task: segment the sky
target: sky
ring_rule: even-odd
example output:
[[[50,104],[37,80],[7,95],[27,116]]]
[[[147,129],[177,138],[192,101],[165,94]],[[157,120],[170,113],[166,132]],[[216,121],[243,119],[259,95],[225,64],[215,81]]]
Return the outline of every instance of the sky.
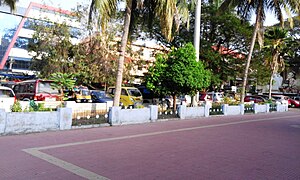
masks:
[[[56,7],[67,10],[71,10],[71,9],[76,7],[78,3],[79,4],[89,4],[90,2],[90,0],[19,0],[19,2],[17,2],[17,6],[25,7],[29,7],[28,6],[30,2],[34,2],[47,5]],[[264,24],[264,25],[269,26],[274,24],[278,22],[275,17],[273,13],[272,15],[272,12],[267,12],[266,16],[266,20]],[[255,17],[253,17],[251,22],[253,23],[255,21]]]
[[[34,2],[63,9],[66,10],[71,10],[77,7],[78,4],[85,5],[89,5],[91,0],[19,0],[16,5],[22,7],[26,8],[29,6],[30,2]],[[19,23],[20,19],[18,18],[13,19],[9,20],[10,21],[5,20],[5,16],[2,14],[0,14],[0,24],[1,22],[0,31],[0,37],[4,29],[9,28],[11,28],[15,26]],[[266,19],[265,23],[264,24],[265,26],[269,26],[274,24],[278,22],[275,17],[271,12],[267,12]],[[253,15],[251,23],[254,23],[255,19],[255,15],[254,17]]]
[[[78,3],[79,4],[88,4],[91,2],[88,0],[19,0],[19,2],[17,2],[17,6],[26,7],[28,7],[30,3],[31,2],[35,2],[40,4],[44,4],[46,5],[55,7],[60,8],[66,10],[71,10],[71,9],[76,7]]]

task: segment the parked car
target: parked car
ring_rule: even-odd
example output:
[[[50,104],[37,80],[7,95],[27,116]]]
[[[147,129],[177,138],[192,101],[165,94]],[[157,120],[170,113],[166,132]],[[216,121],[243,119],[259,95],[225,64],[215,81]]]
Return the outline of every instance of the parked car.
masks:
[[[244,102],[251,103],[261,103],[269,101],[264,97],[257,95],[247,95],[246,97],[245,95]]]
[[[294,97],[289,99],[290,101],[290,106],[292,107],[299,108],[300,106],[300,97]]]
[[[272,99],[273,97],[276,101],[277,102],[281,104],[282,104],[286,105],[291,106],[291,101],[289,97],[282,95],[272,95]]]
[[[97,103],[102,103],[113,102],[113,98],[111,98],[111,97],[107,95],[105,91],[91,90],[91,92],[92,102]]]
[[[54,81],[37,79],[38,80],[28,80],[19,82],[14,85],[13,90],[18,100],[29,101],[29,100],[42,101],[60,101],[60,95],[59,90],[52,87],[51,84]]]
[[[138,88],[132,87],[121,87],[121,89],[120,102],[124,105],[122,106],[129,107],[133,107],[143,103],[143,98],[141,93]],[[109,87],[107,92],[113,97],[115,93],[115,87]]]
[[[77,87],[74,87],[74,96],[75,100],[77,103],[84,102],[92,102],[92,99],[90,91],[87,87],[81,86]]]
[[[8,87],[0,86],[0,109],[4,109],[7,112],[11,111],[11,107],[14,103],[16,99],[15,95],[12,89]]]
[[[205,92],[207,93],[203,93],[199,94],[199,101],[205,102],[209,101],[210,102],[222,102],[224,98],[224,94],[220,92]]]

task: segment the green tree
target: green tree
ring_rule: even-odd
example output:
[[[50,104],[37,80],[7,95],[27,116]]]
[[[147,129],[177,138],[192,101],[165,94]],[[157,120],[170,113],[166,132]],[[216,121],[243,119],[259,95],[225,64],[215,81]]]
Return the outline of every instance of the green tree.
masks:
[[[245,68],[243,80],[241,96],[241,102],[244,102],[246,84],[247,84],[248,73],[252,56],[253,51],[255,43],[257,38],[260,46],[263,46],[263,34],[261,30],[263,26],[263,23],[265,19],[265,10],[269,10],[274,11],[278,19],[283,27],[283,15],[281,7],[284,7],[287,14],[291,16],[291,12],[294,11],[299,12],[300,7],[299,0],[287,0],[283,1],[273,0],[224,0],[220,8],[221,11],[232,7],[237,7],[237,13],[247,20],[251,17],[251,13],[254,11],[256,14],[256,18],[254,26],[253,32],[246,63]],[[291,24],[292,26],[292,22],[290,20]]]
[[[51,74],[50,79],[50,80],[54,81],[51,84],[52,88],[57,89],[60,91],[61,95],[61,99],[62,101],[65,96],[64,93],[64,90],[73,90],[73,88],[75,84],[76,80],[74,78],[74,74],[61,73],[59,72],[57,73],[55,73]]]
[[[31,20],[31,25],[35,32],[32,40],[29,45],[29,50],[35,52],[32,60],[31,69],[35,71],[39,72],[39,77],[48,79],[51,74],[59,72],[64,73],[71,73],[76,75],[77,83],[80,84],[84,84],[90,86],[95,83],[100,83],[106,85],[112,86],[115,81],[117,64],[116,60],[119,54],[118,49],[119,44],[113,40],[118,29],[108,29],[105,34],[96,33],[92,34],[84,34],[83,31],[88,32],[90,29],[86,25],[82,24],[82,29],[78,29],[67,26],[67,23],[59,24],[54,22],[38,21]],[[129,71],[136,63],[128,62],[125,64],[124,75],[124,79],[130,82],[131,78]],[[85,11],[84,7],[79,7],[79,10],[75,13],[79,16],[72,16],[71,18],[80,22],[81,17],[83,16]],[[73,42],[74,38],[78,40],[82,38],[81,42],[79,44]],[[133,53],[128,47],[129,56],[133,58]]]
[[[269,85],[269,98],[271,99],[272,86],[273,82],[273,77],[279,70],[283,71],[285,66],[285,62],[283,58],[284,52],[285,47],[288,40],[288,31],[284,29],[278,28],[272,28],[265,33],[265,37],[267,38],[266,44],[263,49],[268,52],[266,58],[265,56],[266,65],[270,68],[271,72],[271,75]]]
[[[138,8],[143,7],[136,4],[149,6],[154,17],[158,17],[160,21],[162,34],[167,38],[165,39],[171,40],[172,36],[172,30],[173,24],[178,24],[180,19],[174,20],[174,17],[178,17],[180,12],[180,8],[176,8],[179,1],[175,0],[165,1],[161,0],[153,1],[148,1],[144,3],[140,3],[139,1],[133,0],[127,0],[126,3],[123,32],[120,47],[120,53],[118,62],[118,66],[116,80],[116,87],[113,105],[115,106],[119,106],[120,97],[121,91],[121,87],[123,79],[124,60],[125,58],[126,48],[129,35],[130,26],[132,17],[133,8]],[[108,21],[114,13],[116,9],[118,1],[114,0],[92,0],[91,5],[89,17],[91,20],[93,12],[98,10],[99,14],[99,18],[101,23],[101,27],[105,28]]]
[[[53,73],[59,72],[64,73],[69,73],[73,67],[74,62],[74,56],[76,53],[76,49],[78,49],[71,41],[70,27],[65,23],[60,24],[40,21],[33,21],[32,25],[35,31],[33,35],[33,39],[29,45],[29,51],[36,52],[32,59],[31,69],[40,72],[40,77],[47,78]]]
[[[178,49],[174,49],[166,56],[161,55],[157,57],[155,64],[149,68],[149,73],[146,79],[147,87],[148,88],[156,93],[164,95],[172,95],[174,104],[173,108],[176,110],[176,96],[183,94],[188,94],[195,95],[196,92],[208,87],[210,84],[211,74],[209,70],[205,70],[203,63],[201,61],[197,62],[196,59],[195,49],[191,43],[189,43]]]

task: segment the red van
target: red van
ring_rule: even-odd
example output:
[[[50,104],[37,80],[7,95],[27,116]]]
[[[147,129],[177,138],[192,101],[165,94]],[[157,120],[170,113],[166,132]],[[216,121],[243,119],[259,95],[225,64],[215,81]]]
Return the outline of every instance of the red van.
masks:
[[[35,80],[28,80],[16,83],[13,88],[17,100],[30,101],[28,100],[43,101],[59,101],[60,99],[60,94],[58,90],[59,89],[56,89],[52,88],[51,83],[54,81],[49,80],[45,80],[37,79]]]

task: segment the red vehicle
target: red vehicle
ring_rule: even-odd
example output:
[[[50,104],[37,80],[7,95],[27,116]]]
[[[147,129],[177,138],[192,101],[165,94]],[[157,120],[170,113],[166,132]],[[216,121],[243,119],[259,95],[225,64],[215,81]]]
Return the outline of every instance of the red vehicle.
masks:
[[[16,95],[17,100],[30,101],[28,100],[43,101],[59,101],[60,99],[60,95],[58,90],[51,87],[51,85],[52,81],[48,80],[44,80],[38,79],[36,80],[30,80],[19,82],[14,85],[13,89]]]
[[[300,106],[300,97],[292,97],[294,98],[289,98],[291,108],[292,107],[294,107],[299,108]]]
[[[244,98],[244,102],[248,102],[259,103],[265,102],[268,100],[266,98],[256,95],[249,95]]]

